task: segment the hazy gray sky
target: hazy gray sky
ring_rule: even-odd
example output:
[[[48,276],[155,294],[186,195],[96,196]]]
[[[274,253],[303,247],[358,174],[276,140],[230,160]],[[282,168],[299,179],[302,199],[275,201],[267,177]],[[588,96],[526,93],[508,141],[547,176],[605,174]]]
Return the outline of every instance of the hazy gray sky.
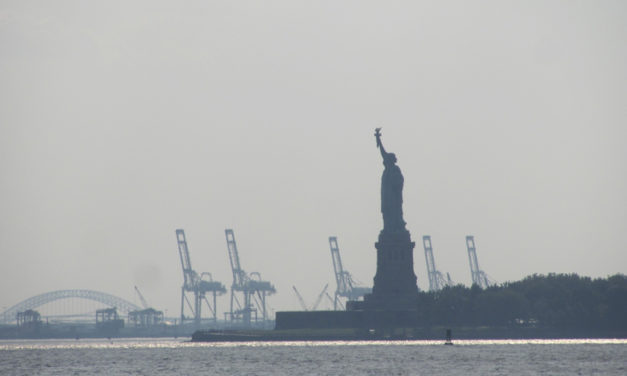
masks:
[[[371,285],[376,266],[374,243],[382,226],[379,197],[382,164],[372,132],[382,125],[384,146],[396,155],[405,179],[404,216],[416,245],[414,256],[419,288],[428,288],[421,237],[432,235],[436,265],[459,283],[471,283],[464,235],[475,235],[480,266],[497,282],[517,280],[533,273],[564,272],[599,277],[627,271],[627,1],[447,1],[443,2],[389,1],[242,1],[0,1],[0,309],[37,294],[58,289],[95,289],[133,300],[135,284],[155,307],[178,315],[182,277],[174,232],[178,227],[186,230],[193,267],[230,286],[232,279],[223,229],[234,228],[244,270],[259,272],[279,290],[268,302],[274,310],[298,309],[292,285],[311,303],[325,284],[335,287],[327,236],[337,235],[345,267],[362,283]],[[227,296],[219,300],[219,312],[227,310]]]

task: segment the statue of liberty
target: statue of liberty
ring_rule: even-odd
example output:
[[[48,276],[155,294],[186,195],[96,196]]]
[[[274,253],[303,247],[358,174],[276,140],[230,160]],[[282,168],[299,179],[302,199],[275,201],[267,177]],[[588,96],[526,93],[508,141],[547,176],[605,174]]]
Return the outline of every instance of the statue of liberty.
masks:
[[[403,203],[402,194],[404,179],[400,169],[396,164],[397,160],[395,154],[386,152],[381,140],[380,128],[376,128],[375,133],[378,148],[379,148],[383,159],[383,163],[385,168],[382,175],[381,186],[381,209],[384,225],[383,232],[390,233],[405,230],[405,221],[403,220],[402,201]]]

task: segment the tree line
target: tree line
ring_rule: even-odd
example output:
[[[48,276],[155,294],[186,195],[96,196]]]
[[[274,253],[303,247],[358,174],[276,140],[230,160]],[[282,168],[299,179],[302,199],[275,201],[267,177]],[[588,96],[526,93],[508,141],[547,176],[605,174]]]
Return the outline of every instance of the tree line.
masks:
[[[436,292],[419,292],[418,314],[427,325],[520,326],[590,329],[627,329],[627,276],[619,274],[603,278],[593,279],[575,274],[555,274],[541,275],[535,274],[519,281],[506,283],[484,289],[476,285],[469,288],[462,285],[448,287]]]

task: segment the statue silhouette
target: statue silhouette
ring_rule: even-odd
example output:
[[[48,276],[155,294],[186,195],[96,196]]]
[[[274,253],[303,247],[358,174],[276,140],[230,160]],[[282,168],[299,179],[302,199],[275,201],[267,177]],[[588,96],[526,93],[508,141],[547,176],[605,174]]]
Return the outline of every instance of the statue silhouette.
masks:
[[[380,128],[376,128],[375,134],[377,146],[380,150],[383,159],[383,163],[385,168],[382,175],[381,186],[381,209],[384,225],[383,232],[396,232],[405,230],[405,221],[403,220],[402,203],[402,194],[404,179],[400,169],[396,164],[397,160],[395,154],[386,152],[381,140]]]

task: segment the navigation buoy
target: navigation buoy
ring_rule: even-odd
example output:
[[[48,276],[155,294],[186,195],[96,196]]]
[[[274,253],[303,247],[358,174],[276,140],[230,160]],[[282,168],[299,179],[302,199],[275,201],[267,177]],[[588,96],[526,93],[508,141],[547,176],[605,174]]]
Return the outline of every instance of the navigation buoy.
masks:
[[[452,338],[451,329],[447,329],[446,332],[446,340],[444,344],[447,345],[453,345]]]

